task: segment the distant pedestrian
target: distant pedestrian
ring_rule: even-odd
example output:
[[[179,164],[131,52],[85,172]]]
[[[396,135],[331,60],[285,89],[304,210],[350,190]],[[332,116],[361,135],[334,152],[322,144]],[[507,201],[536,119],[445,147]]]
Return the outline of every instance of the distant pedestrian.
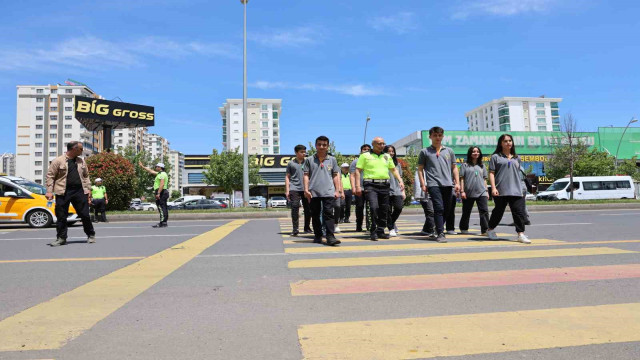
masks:
[[[475,202],[479,213],[481,234],[485,234],[488,228],[488,199],[489,195],[487,187],[488,172],[482,161],[482,153],[479,147],[472,146],[468,149],[466,162],[461,165],[460,169],[461,189],[462,189],[461,196],[463,205],[462,214],[459,225],[459,228],[462,234],[468,234],[470,216]]]
[[[436,241],[443,243],[447,242],[444,230],[445,215],[448,211],[451,204],[452,192],[459,193],[459,175],[454,151],[451,149],[441,144],[444,136],[444,129],[436,126],[429,129],[429,137],[432,144],[420,152],[418,160],[418,174],[420,178],[420,185],[423,191],[428,192],[434,207],[434,217],[437,235]]]
[[[520,159],[517,155],[512,135],[504,134],[500,136],[495,152],[491,157],[489,165],[489,177],[495,206],[493,210],[489,221],[487,234],[490,239],[494,240],[498,239],[497,235],[494,230],[502,219],[506,206],[509,205],[518,236],[517,240],[522,243],[532,243],[525,234],[525,216],[524,212],[525,200],[522,194],[520,171],[521,167]]]
[[[388,218],[388,222],[387,226],[389,230],[389,236],[394,237],[399,234],[396,222],[402,212],[406,196],[404,187],[401,189],[399,181],[393,175],[393,171],[389,169],[390,189]],[[386,153],[390,156],[401,179],[403,174],[401,165],[398,161],[395,147],[392,145],[386,145],[383,152]]]
[[[101,178],[95,178],[95,185],[91,186],[92,198],[92,203],[94,208],[94,212],[95,222],[107,222],[106,213],[106,206],[108,203],[108,195],[105,187]]]
[[[89,177],[89,172],[85,162],[80,156],[83,152],[83,146],[81,142],[71,140],[67,145],[67,153],[54,159],[49,166],[46,177],[46,192],[45,196],[50,202],[55,197],[56,230],[57,234],[56,240],[48,244],[53,247],[67,244],[67,221],[70,203],[83,223],[83,229],[87,237],[87,243],[95,243],[95,232],[90,218],[89,205],[91,201],[91,183]]]
[[[362,232],[363,230],[362,226],[364,219],[364,211],[366,203],[365,197],[363,193],[359,195],[354,191],[357,187],[356,180],[356,174],[357,168],[356,168],[358,157],[351,162],[349,170],[351,186],[355,196],[356,229],[356,232]],[[360,154],[366,153],[371,150],[371,145],[367,144],[363,144],[360,148]],[[360,188],[363,188],[363,182],[364,178],[360,177]]]
[[[325,223],[327,244],[332,247],[341,243],[334,237],[334,203],[340,196],[339,173],[340,171],[335,157],[328,155],[329,143],[329,139],[325,136],[320,136],[315,140],[315,145],[317,152],[312,156],[306,158],[303,167],[304,176],[303,180],[305,197],[310,201],[314,235],[313,243],[321,243],[323,234],[322,222]]]
[[[168,184],[168,176],[165,170],[165,165],[161,163],[156,164],[155,171],[143,165],[141,161],[139,161],[139,165],[147,172],[155,176],[153,188],[155,198],[160,217],[159,223],[152,226],[154,228],[160,228],[167,227],[168,213],[167,201],[169,198],[169,193],[166,187]]]
[[[341,214],[342,216],[342,223],[350,223],[350,215],[352,199],[353,194],[352,189],[350,178],[349,169],[350,165],[344,162],[341,166],[341,182],[344,194],[344,198],[342,202],[341,200],[342,206]]]
[[[393,176],[398,180],[401,192],[405,189],[402,179],[399,174],[391,157],[383,152],[385,144],[383,137],[375,137],[372,142],[372,151],[360,155],[356,167],[358,170],[356,173],[356,186],[355,193],[358,195],[364,192],[364,194],[369,204],[371,215],[371,225],[370,238],[373,242],[379,239],[387,239],[390,237],[384,232],[387,225],[387,220],[389,203],[390,185],[390,177]],[[363,178],[363,188],[360,187],[360,178]]]
[[[286,169],[285,184],[285,193],[291,207],[291,215],[293,231],[291,235],[296,237],[299,233],[299,216],[300,204],[302,203],[304,215],[304,233],[311,233],[310,222],[311,224],[311,212],[308,199],[304,195],[303,176],[304,178],[303,166],[306,156],[306,147],[303,145],[296,145],[294,149],[296,157],[289,162]]]

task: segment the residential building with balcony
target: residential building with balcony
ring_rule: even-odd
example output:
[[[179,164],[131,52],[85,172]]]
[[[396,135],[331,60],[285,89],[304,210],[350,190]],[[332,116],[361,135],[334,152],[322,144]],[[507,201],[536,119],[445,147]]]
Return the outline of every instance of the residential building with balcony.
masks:
[[[248,145],[248,153],[253,155],[256,154],[266,154],[275,155],[280,154],[280,122],[282,107],[282,99],[255,99],[247,99]],[[243,144],[243,99],[228,99],[219,109],[222,121],[223,134],[222,135],[223,151],[234,149],[238,149],[239,153],[244,153]]]
[[[159,135],[155,134],[146,134],[143,141],[144,148],[146,152],[150,154],[151,159],[163,159],[165,155],[168,156],[170,150],[169,147],[170,144],[168,140]]]
[[[170,193],[174,191],[178,191],[182,194],[183,180],[183,175],[185,168],[185,158],[184,154],[178,151],[174,150],[170,150],[168,154],[168,163],[170,164],[169,183],[169,188]]]
[[[561,131],[561,124],[559,112],[559,104],[563,98],[547,98],[543,96],[539,97],[505,97],[491,101],[465,113],[469,131]]]
[[[114,130],[114,133],[112,138],[113,144],[113,149],[115,153],[123,155],[124,151],[127,146],[131,146],[134,150],[137,153],[144,150],[144,140],[148,133],[148,129],[145,127],[140,127],[136,128],[128,128],[118,129]]]
[[[15,154],[9,153],[5,153],[1,155],[0,160],[0,173],[5,174],[11,176],[15,176]]]

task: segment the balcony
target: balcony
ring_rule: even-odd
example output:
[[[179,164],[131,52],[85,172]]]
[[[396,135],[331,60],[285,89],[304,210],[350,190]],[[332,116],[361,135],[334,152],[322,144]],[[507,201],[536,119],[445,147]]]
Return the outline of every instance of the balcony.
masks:
[[[558,102],[551,102],[550,105],[551,108],[554,109],[558,109]]]
[[[509,110],[510,109],[507,108],[499,110],[499,115],[500,117],[504,116],[508,116],[509,114]]]

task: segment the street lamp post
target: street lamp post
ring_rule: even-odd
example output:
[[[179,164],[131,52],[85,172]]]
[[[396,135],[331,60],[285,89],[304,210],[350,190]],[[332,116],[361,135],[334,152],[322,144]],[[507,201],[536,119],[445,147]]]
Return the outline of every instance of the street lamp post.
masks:
[[[368,143],[366,142],[366,138],[368,122],[370,121],[370,117],[368,113],[367,115],[365,127],[364,134],[363,144],[364,144]]]
[[[248,0],[240,0],[243,5],[244,11],[243,34],[243,204],[246,208],[248,204],[249,194],[249,167],[248,144],[248,133],[247,110],[247,41],[246,26],[247,20],[246,13]]]
[[[615,158],[615,162],[614,166],[616,170],[618,166],[618,155],[622,140],[629,126],[633,123],[637,122],[638,121],[634,116],[629,122],[625,128],[619,142],[616,152]]]

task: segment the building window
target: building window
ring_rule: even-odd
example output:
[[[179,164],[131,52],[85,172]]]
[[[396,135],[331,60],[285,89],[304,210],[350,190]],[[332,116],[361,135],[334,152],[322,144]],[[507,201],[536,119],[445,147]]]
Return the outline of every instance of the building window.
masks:
[[[71,89],[65,89],[65,93],[68,94],[72,94],[73,92],[73,90]]]
[[[59,99],[55,98],[51,98],[50,101],[52,103],[57,103],[58,101],[57,100]]]
[[[546,118],[537,118],[537,123],[540,124],[546,124]]]
[[[35,147],[38,148],[42,148],[42,145],[44,144],[40,143],[35,143]]]
[[[268,111],[268,105],[264,104],[262,105],[261,106],[261,110],[264,111]]]
[[[278,119],[278,112],[273,112],[272,115],[273,115],[273,119]]]
[[[65,124],[64,127],[66,129],[72,129],[72,125],[70,124]]]
[[[70,98],[65,98],[65,100],[63,101],[68,102],[72,102],[72,99]]]
[[[36,111],[43,111],[43,107],[41,106],[37,107],[36,106]]]
[[[550,104],[551,108],[556,109],[558,108],[558,102],[551,102]]]
[[[263,145],[269,145],[269,139],[263,139],[262,142]]]
[[[268,121],[262,121],[262,127],[268,127],[269,125]]]
[[[38,157],[42,157],[42,152],[35,152],[35,156]]]
[[[38,97],[40,98],[36,98],[36,102],[39,103],[40,103],[44,102],[44,98]]]
[[[42,175],[42,170],[35,170],[35,175]]]
[[[72,120],[72,116],[68,115],[67,115],[63,118],[66,120]]]
[[[41,139],[43,138],[43,134],[37,133],[36,135],[35,133],[35,138],[37,139]]]
[[[58,118],[57,115],[50,115],[50,119],[56,121],[57,121]]]
[[[57,138],[57,134],[51,133],[53,134],[48,134],[50,135],[50,139],[55,139]]]
[[[55,130],[57,129],[57,125],[56,124],[52,124],[51,126],[50,124],[50,128],[51,130]]]
[[[53,151],[51,152],[49,152],[49,156],[52,157],[53,157],[57,156],[57,152]]]
[[[41,115],[37,115],[36,118],[36,120],[43,120],[43,116]]]
[[[273,134],[274,137],[279,136],[279,133],[276,129],[275,131],[274,129]]]
[[[57,89],[51,89],[51,94],[57,94]]]
[[[53,111],[58,111],[58,108],[56,107],[50,107],[50,111],[55,112]]]
[[[278,146],[274,146],[273,149],[274,154],[279,154],[279,148]]]
[[[42,89],[36,89],[36,93],[39,94],[43,94],[44,92],[44,90]]]
[[[560,126],[560,125],[553,124],[553,131],[561,131]]]
[[[67,111],[72,111],[72,107],[65,107],[64,110]]]
[[[42,161],[35,161],[35,166],[42,166]]]
[[[262,136],[269,136],[269,134],[268,130],[263,130],[262,132]]]
[[[50,148],[55,148],[57,147],[57,143],[55,142],[50,142],[49,145]]]
[[[537,110],[537,116],[546,116],[545,111],[546,110]]]
[[[536,108],[542,108],[546,107],[544,105],[544,103],[536,103]]]
[[[268,119],[268,113],[261,113],[261,118],[264,119]]]
[[[268,147],[264,147],[263,149],[263,153],[267,154],[268,152],[269,154],[269,148]]]
[[[38,126],[37,124],[35,128],[38,129],[43,129],[43,125],[39,124]]]

